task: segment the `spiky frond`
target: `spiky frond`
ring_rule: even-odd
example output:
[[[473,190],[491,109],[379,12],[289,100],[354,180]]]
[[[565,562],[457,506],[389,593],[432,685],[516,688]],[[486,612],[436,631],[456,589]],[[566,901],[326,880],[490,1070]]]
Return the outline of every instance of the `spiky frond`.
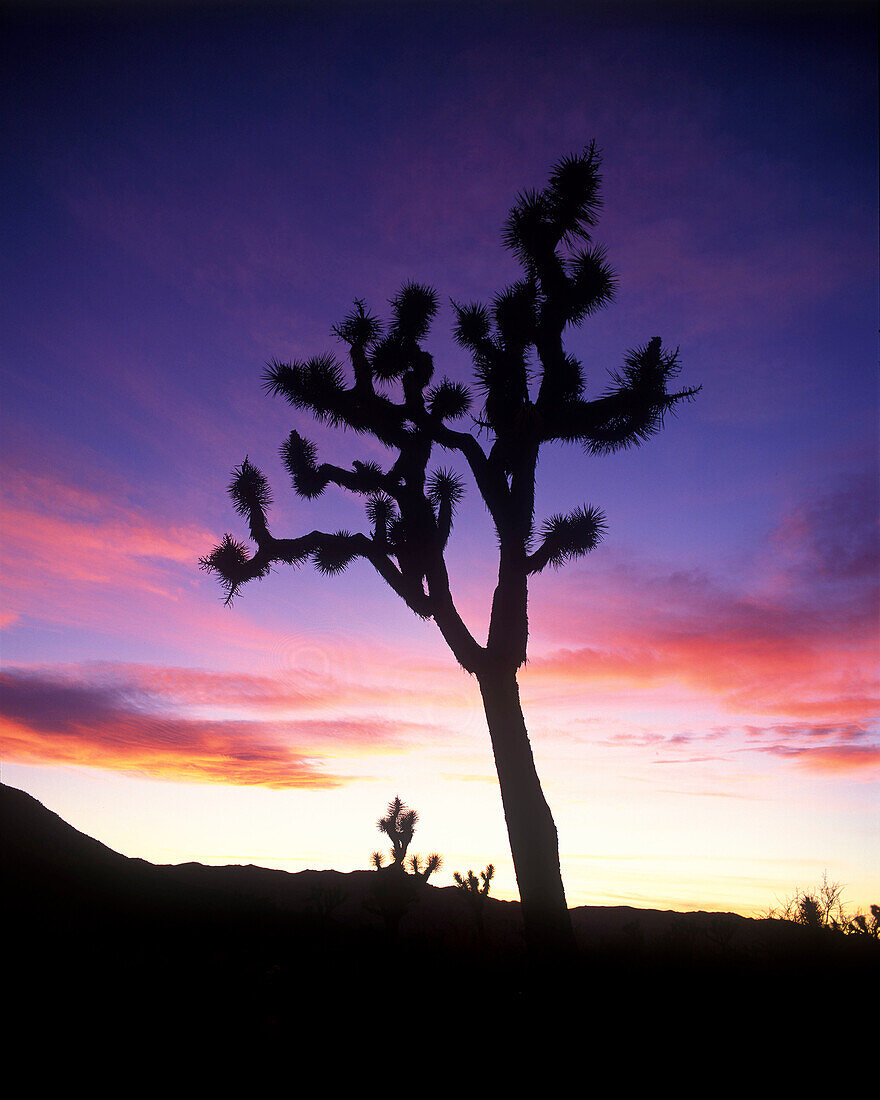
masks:
[[[394,314],[396,332],[406,340],[415,341],[423,339],[427,334],[438,307],[438,297],[434,288],[408,281],[390,302]]]
[[[584,441],[587,451],[596,454],[609,453],[641,443],[659,431],[663,426],[666,412],[673,411],[680,402],[692,399],[699,392],[700,386],[669,394],[668,383],[681,370],[677,350],[665,353],[660,337],[654,337],[647,345],[635,349],[628,354],[621,369],[611,374],[612,385],[602,399],[610,411],[603,423],[595,428]]]
[[[217,576],[226,593],[225,602],[231,603],[239,587],[253,576],[250,559],[245,546],[226,533],[219,545],[208,555],[199,559],[200,568]],[[268,572],[268,568],[263,572]]]
[[[596,312],[610,303],[616,290],[617,280],[615,274],[607,261],[607,254],[604,246],[595,246],[589,249],[578,251],[571,259],[568,266],[570,299],[567,310],[569,323],[577,325],[586,317]]]
[[[342,341],[352,347],[364,347],[374,342],[381,333],[381,321],[364,308],[364,299],[356,299],[353,308],[340,324],[333,326],[333,332]]]
[[[444,378],[438,385],[431,388],[426,394],[427,406],[432,414],[441,418],[455,420],[467,412],[471,404],[471,395],[469,391],[463,384]]]
[[[329,576],[337,575],[343,572],[354,558],[358,556],[357,550],[353,543],[353,537],[349,531],[340,530],[326,537],[322,542],[312,553],[312,559],[317,569],[323,574]]]
[[[452,305],[456,316],[453,332],[454,338],[459,345],[474,351],[480,351],[489,338],[490,332],[490,315],[486,307],[478,303],[461,306],[453,301]]]
[[[535,335],[537,297],[535,283],[531,280],[521,280],[506,288],[495,297],[493,304],[493,311],[496,326],[504,345],[509,348],[523,349],[533,342]]]
[[[367,516],[376,534],[387,538],[387,529],[397,516],[395,502],[384,493],[377,493],[369,498],[365,506]]]
[[[426,480],[425,487],[426,497],[437,507],[443,504],[448,504],[453,511],[464,495],[465,487],[464,480],[453,471],[445,468],[440,468],[430,474]]]
[[[377,342],[373,349],[370,363],[373,376],[379,381],[385,382],[394,380],[402,376],[411,363],[411,346],[397,333],[390,333]]]
[[[233,506],[238,514],[250,518],[256,510],[264,514],[272,502],[271,491],[265,475],[246,458],[239,466],[235,468],[227,490],[233,502]]]
[[[550,255],[560,243],[570,245],[576,239],[589,240],[601,206],[599,166],[601,157],[592,143],[582,153],[564,157],[552,168],[547,187],[541,191],[529,190],[521,192],[509,213],[502,232],[503,244],[516,254],[527,271],[534,272],[537,261]]]
[[[284,396],[293,407],[310,411],[319,420],[336,424],[339,420],[340,399],[344,393],[344,369],[331,354],[322,354],[303,363],[296,361],[290,363],[270,362],[264,372],[264,384],[267,391],[274,395]]]
[[[291,477],[294,490],[300,496],[306,499],[313,499],[321,495],[328,482],[328,478],[320,473],[316,460],[317,454],[315,445],[293,429],[281,447],[281,458]]]
[[[589,231],[595,226],[602,203],[600,195],[601,178],[599,172],[601,157],[594,143],[590,143],[581,154],[566,155],[552,169],[544,195],[549,214],[554,224],[556,239],[569,244],[575,239],[589,239]]]
[[[678,349],[670,353],[664,352],[661,337],[653,337],[648,344],[630,351],[624,359],[624,366],[611,374],[613,386],[609,393],[613,394],[623,389],[648,395],[659,396],[665,394],[668,381],[681,370],[678,358]]]
[[[531,189],[520,193],[505,222],[502,231],[502,240],[505,246],[516,254],[520,261],[527,270],[533,270],[535,257],[553,245],[550,212],[544,194]]]
[[[415,810],[407,809],[398,816],[398,834],[405,836],[412,836],[415,826],[418,821],[418,815]]]
[[[380,851],[374,851],[371,856],[371,861],[375,869],[378,870],[384,866],[384,857]]]
[[[566,515],[558,514],[551,517],[543,524],[541,545],[530,558],[531,572],[539,572],[547,563],[557,568],[570,559],[583,556],[597,546],[606,528],[604,513],[592,506],[583,506]]]

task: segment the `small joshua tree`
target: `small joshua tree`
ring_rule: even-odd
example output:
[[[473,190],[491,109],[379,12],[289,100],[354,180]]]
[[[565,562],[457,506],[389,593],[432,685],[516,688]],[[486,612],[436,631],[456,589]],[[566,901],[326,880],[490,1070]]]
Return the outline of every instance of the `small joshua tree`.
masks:
[[[407,807],[398,796],[388,804],[386,815],[377,822],[378,829],[392,841],[392,862],[386,866],[381,851],[375,851],[370,858],[376,870],[385,872],[377,878],[367,909],[383,918],[388,933],[395,936],[400,921],[432,874],[443,864],[439,853],[431,853],[423,865],[420,855],[413,855],[406,861],[406,854],[418,820],[417,812]]]
[[[418,812],[407,807],[398,796],[388,804],[386,815],[378,820],[377,825],[378,830],[390,839],[392,846],[392,866],[402,867],[418,821]],[[383,864],[381,853],[376,852],[373,856],[373,861],[378,870]]]
[[[453,875],[457,888],[462,891],[474,915],[481,942],[485,939],[484,920],[484,911],[485,901],[489,893],[491,880],[494,876],[494,865],[490,863],[480,874],[479,880],[472,870],[468,870],[466,878],[456,871]]]
[[[406,853],[411,842],[418,819],[418,813],[408,807],[396,796],[388,805],[386,816],[377,821],[377,828],[390,839],[392,846],[392,863],[386,869],[382,852],[377,851],[372,854],[372,863],[377,870],[384,869],[388,870],[395,869],[402,871],[408,866],[412,875],[426,882],[430,877],[442,864],[442,860],[438,852],[429,855],[423,868],[419,855],[413,855],[406,863]]]
[[[480,873],[480,880],[469,868],[466,879],[457,871],[453,876],[456,884],[470,899],[475,897],[482,898],[488,895],[491,881],[494,876],[494,868],[493,864],[488,864],[485,870]]]

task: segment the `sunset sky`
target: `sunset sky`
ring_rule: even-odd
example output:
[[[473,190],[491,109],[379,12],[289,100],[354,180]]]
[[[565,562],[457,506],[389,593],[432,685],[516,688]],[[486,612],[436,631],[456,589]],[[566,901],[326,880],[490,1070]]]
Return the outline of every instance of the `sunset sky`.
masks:
[[[532,580],[530,662],[520,675],[524,709],[547,798],[556,819],[569,903],[760,912],[829,872],[855,907],[880,901],[880,728],[878,722],[877,80],[873,5],[465,4],[402,1],[384,4],[7,6],[2,41],[2,476],[0,742],[3,778],[115,850],[155,862],[253,863],[290,870],[365,868],[381,840],[374,823],[395,794],[421,813],[412,850],[444,855],[436,886],[493,861],[495,895],[517,897],[496,778],[476,683],[459,669],[433,624],[419,621],[362,560],[333,580],[305,565],[248,585],[231,608],[197,562],[224,534],[247,535],[224,490],[245,455],[271,477],[275,534],[367,528],[360,501],[330,487],[317,502],[297,499],[278,453],[292,426],[316,442],[321,460],[385,459],[381,445],[318,425],[262,390],[263,365],[343,349],[331,332],[358,297],[384,318],[391,297],[408,278],[435,286],[442,304],[427,344],[440,375],[468,381],[469,359],[451,340],[451,302],[487,301],[520,271],[499,230],[519,191],[542,186],[554,161],[595,139],[603,154],[603,213],[596,233],[620,279],[615,303],[567,336],[597,396],[627,351],[657,335],[681,352],[681,385],[704,388],[644,447],[609,457],[586,457],[578,447],[547,449],[538,468],[537,521],[588,502],[606,511],[609,532],[592,555]],[[497,562],[486,511],[471,484],[448,549],[455,595],[470,629],[483,641]]]

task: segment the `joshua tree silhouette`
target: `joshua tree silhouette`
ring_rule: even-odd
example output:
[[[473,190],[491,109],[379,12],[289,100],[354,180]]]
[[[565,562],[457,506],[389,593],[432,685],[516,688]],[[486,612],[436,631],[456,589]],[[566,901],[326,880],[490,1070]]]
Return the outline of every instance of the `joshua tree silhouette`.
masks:
[[[319,496],[329,483],[363,496],[370,533],[314,532],[295,538],[276,538],[269,530],[266,514],[272,498],[266,477],[247,458],[234,472],[228,489],[237,511],[247,519],[255,553],[228,534],[200,564],[220,577],[230,602],[248,580],[267,575],[275,563],[299,564],[310,559],[319,571],[332,577],[357,558],[365,558],[418,617],[433,619],[460,665],[478,680],[492,743],[529,946],[540,951],[571,949],[573,939],[559,865],[557,832],[538,777],[520,703],[516,671],[526,661],[528,583],[532,576],[585,554],[597,545],[605,526],[603,513],[589,504],[548,518],[536,532],[534,513],[536,467],[542,444],[578,444],[589,455],[600,455],[641,444],[663,426],[665,414],[698,391],[694,388],[668,393],[668,382],[679,371],[678,352],[666,351],[658,337],[629,353],[602,395],[586,400],[583,366],[563,348],[563,333],[610,302],[616,283],[602,247],[590,241],[600,206],[599,154],[594,144],[558,161],[544,189],[521,192],[504,223],[503,242],[520,259],[522,278],[498,293],[491,306],[453,303],[455,340],[471,354],[481,404],[473,433],[449,426],[470,412],[474,396],[462,383],[446,378],[431,386],[435,363],[422,345],[439,305],[431,287],[408,282],[391,302],[392,317],[386,332],[360,299],[334,332],[347,347],[352,380],[335,356],[323,354],[304,362],[271,362],[264,375],[267,390],[324,423],[372,435],[396,456],[386,469],[375,462],[353,462],[350,470],[318,461],[315,446],[293,429],[281,451],[295,491],[306,500]],[[453,600],[444,553],[465,483],[453,470],[430,465],[435,445],[464,459],[489,512],[499,544],[499,569],[485,644],[480,644],[463,621]],[[397,386],[398,401],[387,395],[383,386]]]
[[[408,807],[396,796],[388,805],[386,816],[377,821],[377,828],[389,838],[392,844],[392,862],[386,869],[382,853],[377,851],[371,856],[375,869],[396,870],[404,870],[406,854],[418,820],[418,813]],[[439,853],[432,853],[427,859],[423,869],[419,855],[412,855],[408,864],[412,875],[426,882],[430,876],[443,864]]]
[[[485,946],[485,937],[484,914],[485,901],[489,894],[491,882],[494,876],[494,865],[490,863],[480,874],[479,879],[470,868],[466,877],[455,871],[453,875],[456,886],[463,894],[474,916],[481,945]]]
[[[392,862],[387,866],[380,851],[373,852],[372,858],[374,868],[382,873],[376,879],[370,899],[366,904],[368,910],[383,918],[387,934],[395,938],[401,920],[433,873],[443,864],[439,853],[430,854],[423,865],[419,855],[414,855],[406,862],[406,854],[419,818],[417,813],[396,797],[388,805],[386,815],[377,822],[378,829],[390,839],[392,844]]]

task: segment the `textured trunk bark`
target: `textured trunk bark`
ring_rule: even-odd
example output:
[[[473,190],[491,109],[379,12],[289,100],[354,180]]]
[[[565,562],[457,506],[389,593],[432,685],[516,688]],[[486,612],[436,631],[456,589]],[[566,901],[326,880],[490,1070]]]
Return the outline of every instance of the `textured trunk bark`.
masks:
[[[482,671],[478,677],[494,753],[511,849],[520,895],[525,934],[530,952],[540,960],[560,959],[574,951],[574,940],[560,870],[556,827],[541,788],[522,712],[515,671]]]

